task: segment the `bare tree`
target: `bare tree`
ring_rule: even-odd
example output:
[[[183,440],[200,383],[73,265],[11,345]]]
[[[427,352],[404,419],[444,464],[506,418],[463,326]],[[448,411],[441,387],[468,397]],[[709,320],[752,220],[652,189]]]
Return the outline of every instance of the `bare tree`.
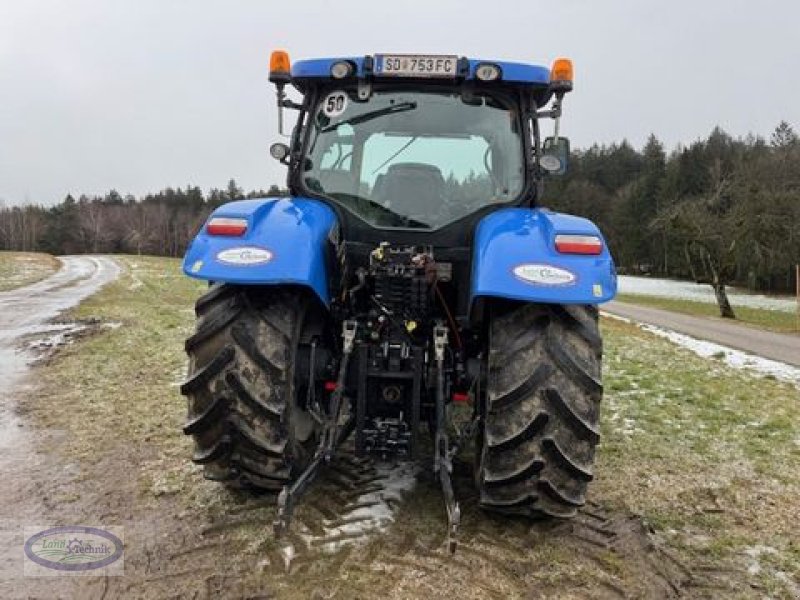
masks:
[[[721,317],[735,319],[735,314],[727,296],[726,287],[734,278],[736,273],[737,243],[739,235],[739,223],[731,194],[731,180],[723,174],[720,166],[718,162],[711,167],[712,189],[708,195],[681,201],[660,213],[652,223],[652,228],[672,235],[683,243],[684,255],[695,282],[710,285],[713,289]]]
[[[107,242],[111,240],[112,233],[108,228],[108,207],[103,204],[98,198],[90,201],[82,197],[79,206],[79,222],[80,234],[84,241],[85,248],[90,251],[96,253],[106,249]]]

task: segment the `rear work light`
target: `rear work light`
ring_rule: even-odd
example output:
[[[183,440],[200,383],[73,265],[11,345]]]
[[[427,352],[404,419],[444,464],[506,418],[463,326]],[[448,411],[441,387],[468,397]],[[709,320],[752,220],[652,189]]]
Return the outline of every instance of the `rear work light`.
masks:
[[[332,78],[337,79],[343,79],[352,76],[354,73],[354,69],[352,64],[348,61],[338,61],[333,64],[330,71]]]
[[[206,227],[206,232],[211,235],[239,237],[243,235],[247,229],[247,220],[243,218],[213,217],[208,223]]]
[[[499,66],[491,63],[481,63],[477,65],[475,72],[475,76],[478,80],[485,81],[493,81],[498,80],[501,76],[501,71]]]
[[[556,250],[561,253],[568,254],[599,255],[603,249],[603,242],[598,236],[588,235],[560,234],[555,237]]]

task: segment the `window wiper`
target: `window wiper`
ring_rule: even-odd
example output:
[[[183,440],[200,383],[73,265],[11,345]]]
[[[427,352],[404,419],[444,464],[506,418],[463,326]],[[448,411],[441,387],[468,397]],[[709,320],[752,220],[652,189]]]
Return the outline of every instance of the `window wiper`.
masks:
[[[388,163],[399,155],[403,152],[412,144],[418,139],[418,136],[414,136],[409,141],[372,171],[373,176],[376,173]]]
[[[357,115],[345,120],[330,125],[321,129],[321,132],[324,133],[336,130],[340,126],[347,124],[351,125],[358,124],[383,116],[395,113],[417,109],[417,102],[403,102],[394,105]]]

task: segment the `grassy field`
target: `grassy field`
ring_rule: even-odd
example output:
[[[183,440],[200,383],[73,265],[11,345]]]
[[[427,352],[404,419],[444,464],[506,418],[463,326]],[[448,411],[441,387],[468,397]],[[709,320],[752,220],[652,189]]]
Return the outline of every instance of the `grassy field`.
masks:
[[[62,460],[81,463],[83,487],[114,486],[112,471],[122,471],[134,487],[134,519],[156,514],[178,527],[207,531],[227,518],[237,523],[222,528],[206,558],[188,565],[180,593],[191,597],[193,572],[229,570],[241,585],[267,585],[279,597],[302,598],[507,597],[663,597],[643,568],[643,558],[657,548],[660,555],[647,569],[684,571],[696,586],[682,591],[689,596],[792,598],[800,592],[800,547],[796,529],[800,479],[800,391],[792,386],[704,359],[626,323],[604,321],[605,349],[602,436],[590,496],[593,510],[603,512],[618,530],[634,527],[638,546],[591,545],[581,541],[578,529],[505,520],[483,515],[469,497],[468,475],[456,483],[464,499],[464,543],[455,558],[446,557],[441,548],[445,520],[436,484],[422,477],[414,495],[401,505],[394,526],[359,550],[308,554],[286,575],[270,528],[274,499],[247,499],[204,480],[188,459],[192,445],[180,432],[186,405],[177,390],[185,371],[183,341],[193,328],[192,301],[204,288],[179,274],[178,261],[141,257],[121,258],[125,274],[74,311],[74,317],[122,323],[65,349],[37,374],[37,390],[23,403],[24,412],[39,426],[67,431]],[[60,506],[77,506],[83,495],[81,486],[70,485],[50,501]],[[152,594],[165,593],[157,581],[144,578]],[[169,568],[180,569],[182,553],[175,552]],[[308,508],[300,506],[298,519],[314,519]],[[99,445],[112,432],[113,444]]]
[[[757,579],[772,594],[794,595],[798,590],[783,580],[797,582],[800,575],[800,547],[796,542],[795,528],[797,500],[800,495],[800,439],[795,428],[800,419],[800,392],[796,387],[703,359],[627,324],[611,321],[605,325],[605,404],[603,418],[604,439],[598,467],[601,475],[594,492],[645,516],[649,523],[665,536],[665,541],[690,563],[747,564],[748,574]]]
[[[60,267],[61,263],[54,257],[49,254],[0,251],[0,291],[4,291],[27,285],[43,279],[56,272]]]
[[[733,308],[739,323],[767,330],[786,333],[800,333],[800,321],[796,313],[783,311],[740,306],[734,304]],[[713,317],[719,318],[719,310],[716,304],[689,300],[668,298],[638,294],[619,294],[616,299],[622,302],[663,309],[696,316]]]

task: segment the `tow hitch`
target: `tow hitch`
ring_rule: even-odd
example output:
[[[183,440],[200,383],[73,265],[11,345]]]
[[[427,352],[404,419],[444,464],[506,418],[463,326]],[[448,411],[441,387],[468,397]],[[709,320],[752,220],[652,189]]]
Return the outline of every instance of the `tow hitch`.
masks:
[[[278,513],[273,525],[275,536],[279,537],[288,530],[296,503],[306,490],[323,466],[331,461],[338,446],[348,437],[355,427],[355,418],[351,416],[344,425],[340,425],[342,415],[344,383],[352,353],[357,329],[356,321],[344,321],[343,326],[343,353],[337,378],[336,387],[331,396],[330,408],[323,420],[322,434],[313,458],[298,478],[290,485],[284,486],[278,497]]]

